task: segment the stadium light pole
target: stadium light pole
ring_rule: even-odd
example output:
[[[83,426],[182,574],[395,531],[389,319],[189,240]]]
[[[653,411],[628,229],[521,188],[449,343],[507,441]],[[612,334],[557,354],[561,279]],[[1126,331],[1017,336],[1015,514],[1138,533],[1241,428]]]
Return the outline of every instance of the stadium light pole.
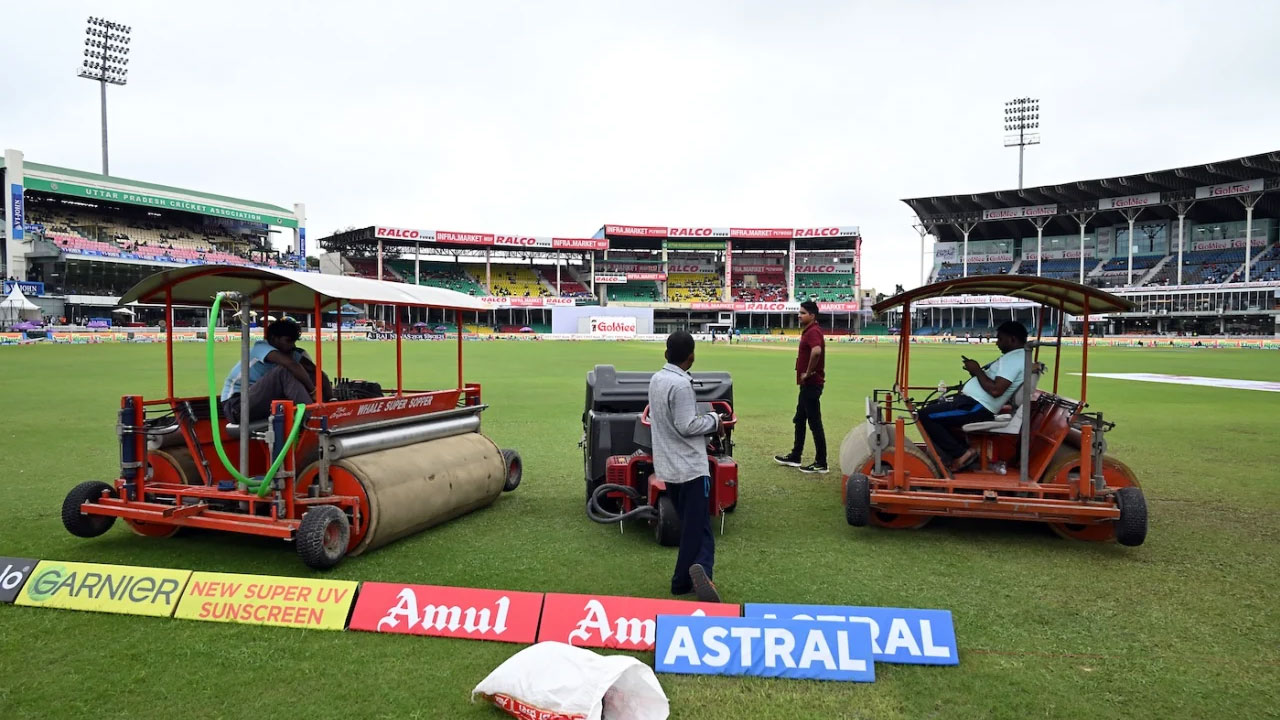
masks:
[[[1005,102],[1004,126],[1006,134],[1004,143],[1005,147],[1017,146],[1019,150],[1018,190],[1023,189],[1024,150],[1026,146],[1040,144],[1040,136],[1038,132],[1027,132],[1031,130],[1038,130],[1039,122],[1039,99],[1024,97]]]
[[[90,16],[87,22],[83,65],[78,73],[79,77],[96,81],[100,84],[102,149],[102,175],[109,175],[106,90],[108,84],[124,86],[127,82],[127,68],[131,27],[96,17]]]

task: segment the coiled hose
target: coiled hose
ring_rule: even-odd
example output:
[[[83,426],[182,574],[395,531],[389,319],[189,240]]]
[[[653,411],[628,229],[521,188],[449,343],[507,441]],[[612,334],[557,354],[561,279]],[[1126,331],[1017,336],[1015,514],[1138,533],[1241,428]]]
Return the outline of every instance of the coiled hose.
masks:
[[[224,297],[223,293],[217,293],[209,314],[206,348],[206,364],[211,420],[211,433],[217,454],[227,472],[238,482],[251,487],[254,480],[243,475],[232,464],[225,453],[222,441],[218,413],[219,401],[214,366],[214,358],[216,323],[221,303]],[[281,466],[286,455],[295,442],[301,430],[306,410],[306,404],[298,404],[295,409],[292,419],[292,427],[282,448],[257,487],[252,489],[259,497],[263,497],[269,492],[272,480]],[[241,379],[242,391],[247,390],[247,385],[244,381],[248,374],[248,368],[241,368]],[[247,422],[248,418],[242,418],[241,422]]]
[[[589,518],[595,522],[602,524],[610,524],[638,517],[649,520],[657,518],[657,510],[650,504],[641,505],[625,513],[615,513],[605,509],[599,505],[599,499],[609,492],[621,492],[634,502],[639,502],[645,499],[638,490],[629,486],[618,484],[602,484],[594,490],[586,503],[586,512]]]

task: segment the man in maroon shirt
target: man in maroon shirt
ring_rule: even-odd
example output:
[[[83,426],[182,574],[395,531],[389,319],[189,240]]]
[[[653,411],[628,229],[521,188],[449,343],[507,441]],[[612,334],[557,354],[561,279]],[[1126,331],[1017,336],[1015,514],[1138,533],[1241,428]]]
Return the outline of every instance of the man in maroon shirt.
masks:
[[[825,434],[821,417],[820,399],[825,383],[825,339],[818,322],[818,305],[812,301],[806,301],[801,304],[798,318],[803,329],[795,369],[799,395],[796,412],[793,418],[795,433],[793,448],[789,454],[775,456],[775,461],[782,465],[797,467],[804,473],[828,473],[827,452]],[[813,435],[815,450],[815,462],[806,466],[800,465],[805,438],[806,421]]]

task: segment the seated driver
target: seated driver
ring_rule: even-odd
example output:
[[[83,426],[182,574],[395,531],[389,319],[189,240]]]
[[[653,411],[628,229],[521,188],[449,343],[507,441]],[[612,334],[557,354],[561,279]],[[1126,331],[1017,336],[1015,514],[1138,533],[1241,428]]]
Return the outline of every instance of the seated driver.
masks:
[[[255,342],[250,350],[249,369],[249,421],[266,420],[270,415],[271,403],[276,400],[288,400],[298,404],[311,404],[315,401],[314,388],[315,366],[304,350],[295,347],[300,335],[299,325],[291,320],[278,320],[267,326],[265,339]],[[225,382],[221,395],[220,412],[229,423],[240,423],[241,366],[238,362],[231,370]],[[321,375],[325,400],[333,400],[333,394],[328,375]]]
[[[1003,355],[984,367],[975,360],[963,356],[963,368],[972,376],[964,385],[959,394],[931,402],[917,413],[920,427],[953,471],[962,470],[975,460],[978,450],[970,447],[964,437],[955,433],[965,424],[992,420],[1023,382],[1025,347],[1028,332],[1021,323],[1010,321],[1002,324],[997,331],[997,345]]]

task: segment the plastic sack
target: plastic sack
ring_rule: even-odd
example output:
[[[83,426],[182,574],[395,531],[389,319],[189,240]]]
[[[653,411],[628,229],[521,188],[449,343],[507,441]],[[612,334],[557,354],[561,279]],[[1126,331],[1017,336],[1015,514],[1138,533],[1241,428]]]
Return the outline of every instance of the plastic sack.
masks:
[[[524,720],[665,720],[669,714],[669,702],[653,671],[649,666],[630,656],[603,656],[588,650],[557,642],[542,642],[520,651],[505,661],[472,690],[472,701],[479,695],[514,717]]]

